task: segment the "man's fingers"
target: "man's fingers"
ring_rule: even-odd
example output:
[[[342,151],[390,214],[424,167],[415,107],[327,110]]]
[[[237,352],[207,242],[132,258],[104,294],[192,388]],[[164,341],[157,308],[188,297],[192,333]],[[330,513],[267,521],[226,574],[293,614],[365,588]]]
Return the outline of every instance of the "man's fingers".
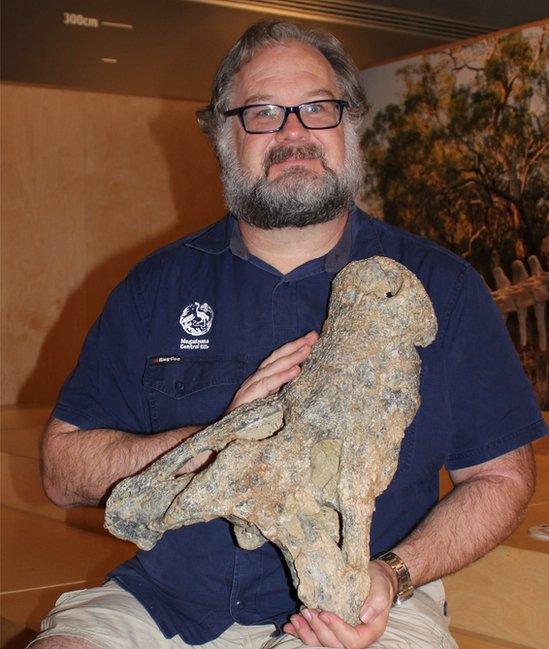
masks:
[[[301,614],[309,624],[322,646],[334,648],[343,648],[345,646],[321,617],[316,609],[304,609]]]
[[[295,628],[291,622],[287,622],[282,628],[283,631],[288,634],[295,636],[297,636],[297,632]]]
[[[319,337],[318,332],[312,331],[307,334],[293,341],[287,343],[272,352],[259,366],[260,369],[269,365],[281,358],[292,354],[305,345],[311,346],[315,344]]]
[[[320,613],[319,618],[336,638],[339,644],[347,648],[357,648],[363,646],[368,646],[365,644],[360,645],[360,639],[361,635],[360,630],[365,625],[359,625],[358,627],[354,627],[344,621],[338,616],[332,613],[324,611]]]
[[[391,569],[382,562],[371,561],[368,568],[371,580],[370,591],[360,613],[361,623],[354,626],[346,622],[334,613],[325,611],[320,612],[314,609],[303,609],[300,615],[292,616],[288,632],[300,638],[304,644],[343,649],[364,649],[369,646],[382,636],[385,631],[396,585]]]
[[[299,365],[294,365],[271,375],[267,375],[250,384],[247,388],[245,392],[246,401],[248,402],[274,394],[285,384],[294,378],[300,373],[300,369]]]
[[[317,636],[305,618],[298,614],[297,614],[290,617],[290,622],[296,633],[296,635],[305,645],[312,646],[325,646]]]
[[[361,624],[355,626],[349,625],[336,615],[328,612],[321,612],[319,617],[332,632],[337,639],[338,644],[346,649],[363,649],[369,646],[382,636],[386,627],[386,621],[380,616],[371,625]]]
[[[312,345],[317,341],[319,336],[315,331],[310,333],[277,349],[261,364],[257,370],[244,381],[234,397],[227,411],[229,412],[242,405],[277,393],[281,387],[296,377],[300,371],[300,366],[310,354]]]
[[[264,366],[259,368],[251,377],[257,376],[259,379],[273,374],[276,374],[295,365],[300,365],[303,361],[307,359],[311,352],[312,347],[310,345],[304,344],[292,353],[283,356]]]
[[[256,378],[256,380],[251,380],[255,377],[250,377],[250,382],[242,386],[235,395],[227,411],[227,413],[242,405],[277,393],[282,386],[296,377],[300,371],[299,365],[293,365],[295,366],[273,375],[267,375],[262,378]]]
[[[297,614],[291,617],[290,622],[284,627],[284,631],[298,637],[305,644],[311,646],[320,646],[341,649],[365,649],[378,639],[385,631],[388,613],[388,609],[381,614],[370,624],[360,624],[353,626],[347,623],[334,613],[324,611],[320,612],[314,609],[302,609],[301,615]]]

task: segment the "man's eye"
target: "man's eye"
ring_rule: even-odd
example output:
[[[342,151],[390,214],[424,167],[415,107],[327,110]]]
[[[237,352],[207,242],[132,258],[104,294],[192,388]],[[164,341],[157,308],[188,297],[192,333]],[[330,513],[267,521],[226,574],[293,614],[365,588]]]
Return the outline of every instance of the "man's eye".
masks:
[[[265,106],[265,107],[254,109],[252,112],[252,118],[255,119],[260,119],[260,120],[277,118],[278,114],[278,108],[275,106]]]
[[[306,113],[310,115],[314,115],[326,112],[326,107],[324,104],[320,103],[315,103],[311,104],[308,104],[302,107],[302,110],[305,110]]]

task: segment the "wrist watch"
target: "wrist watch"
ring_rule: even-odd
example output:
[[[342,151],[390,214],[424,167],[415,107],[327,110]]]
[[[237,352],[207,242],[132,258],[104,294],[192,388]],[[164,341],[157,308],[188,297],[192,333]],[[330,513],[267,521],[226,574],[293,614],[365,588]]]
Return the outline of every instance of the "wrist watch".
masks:
[[[410,598],[411,598],[414,592],[409,571],[405,563],[393,552],[387,552],[376,557],[376,560],[382,561],[388,565],[395,574],[397,578],[397,591],[393,600],[393,605],[399,605]]]

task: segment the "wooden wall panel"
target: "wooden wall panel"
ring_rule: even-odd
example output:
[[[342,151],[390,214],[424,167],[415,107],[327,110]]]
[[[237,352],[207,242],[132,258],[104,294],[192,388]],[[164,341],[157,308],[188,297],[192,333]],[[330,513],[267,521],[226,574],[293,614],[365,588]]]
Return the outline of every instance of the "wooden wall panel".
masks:
[[[214,155],[195,123],[196,102],[146,98],[2,84],[2,331],[1,404],[52,404],[65,377],[75,363],[85,333],[98,314],[108,293],[136,261],[160,246],[211,223],[223,214],[224,208]]]

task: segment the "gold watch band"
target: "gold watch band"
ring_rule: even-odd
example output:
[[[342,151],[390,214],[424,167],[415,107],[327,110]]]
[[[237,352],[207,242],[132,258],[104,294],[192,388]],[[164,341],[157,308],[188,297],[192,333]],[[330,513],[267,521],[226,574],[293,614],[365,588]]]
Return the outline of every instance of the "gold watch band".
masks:
[[[399,605],[401,604],[412,596],[414,592],[414,588],[412,585],[410,574],[406,565],[394,552],[387,552],[375,558],[384,562],[392,569],[396,576],[398,585],[397,591],[393,600],[393,605]]]

